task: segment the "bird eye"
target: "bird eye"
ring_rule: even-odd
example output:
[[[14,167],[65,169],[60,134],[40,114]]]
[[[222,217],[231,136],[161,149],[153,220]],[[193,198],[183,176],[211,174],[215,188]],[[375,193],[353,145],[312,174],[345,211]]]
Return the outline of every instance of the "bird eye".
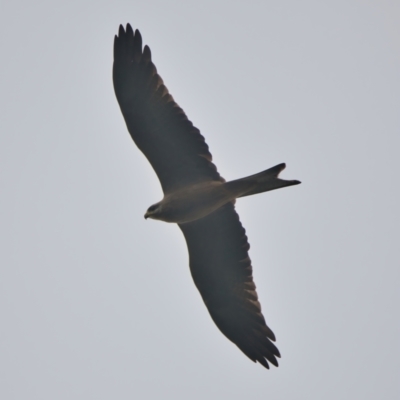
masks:
[[[148,211],[151,212],[155,211],[156,207],[157,206],[153,205],[149,207]]]

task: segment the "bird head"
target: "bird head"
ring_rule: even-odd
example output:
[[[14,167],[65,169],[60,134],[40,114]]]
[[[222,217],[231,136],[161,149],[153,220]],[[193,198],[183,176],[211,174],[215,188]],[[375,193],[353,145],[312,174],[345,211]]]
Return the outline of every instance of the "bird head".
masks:
[[[154,219],[160,219],[158,218],[161,212],[161,207],[160,203],[157,203],[149,207],[144,216],[145,219],[149,218]]]

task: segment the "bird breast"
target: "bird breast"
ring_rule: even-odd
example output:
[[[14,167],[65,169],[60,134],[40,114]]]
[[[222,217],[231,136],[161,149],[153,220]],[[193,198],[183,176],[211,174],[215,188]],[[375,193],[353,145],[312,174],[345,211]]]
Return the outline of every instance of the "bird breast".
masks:
[[[228,202],[235,200],[235,195],[227,190],[223,182],[212,181],[202,183],[187,187],[171,193],[166,194],[161,202],[161,212],[157,218],[166,222],[181,223],[190,222],[203,217],[211,213]]]

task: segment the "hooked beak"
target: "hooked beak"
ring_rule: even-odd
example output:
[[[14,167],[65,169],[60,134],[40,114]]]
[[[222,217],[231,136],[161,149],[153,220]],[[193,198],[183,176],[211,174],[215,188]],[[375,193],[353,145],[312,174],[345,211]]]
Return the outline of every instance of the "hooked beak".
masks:
[[[146,212],[144,216],[145,220],[146,218],[146,221],[149,216],[148,212]]]

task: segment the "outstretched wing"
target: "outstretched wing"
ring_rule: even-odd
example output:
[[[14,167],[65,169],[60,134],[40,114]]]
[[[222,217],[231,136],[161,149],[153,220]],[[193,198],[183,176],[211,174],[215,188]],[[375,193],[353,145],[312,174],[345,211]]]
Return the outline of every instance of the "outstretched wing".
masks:
[[[113,78],[115,92],[128,129],[135,143],[148,159],[157,174],[162,186],[164,193],[176,190],[185,186],[206,181],[223,180],[212,162],[212,157],[204,138],[199,131],[186,116],[183,110],[177,105],[165,86],[152,61],[149,47],[145,46],[142,51],[142,39],[138,29],[134,33],[129,23],[125,29],[121,26],[114,42],[114,55]]]
[[[205,217],[189,223],[179,225],[185,237],[189,252],[191,274],[213,320],[224,335],[234,343],[252,360],[261,363],[264,367],[269,368],[269,362],[278,367],[276,357],[280,357],[279,351],[271,341],[275,341],[275,336],[266,323],[262,314],[256,291],[256,287],[253,281],[251,261],[248,255],[249,246],[246,234],[232,203],[229,203]]]

